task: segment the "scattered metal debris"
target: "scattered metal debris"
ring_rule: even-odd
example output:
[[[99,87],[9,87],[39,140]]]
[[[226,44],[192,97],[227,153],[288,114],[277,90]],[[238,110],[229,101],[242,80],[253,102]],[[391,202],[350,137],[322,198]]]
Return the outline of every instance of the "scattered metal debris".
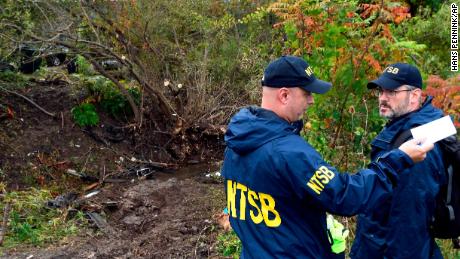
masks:
[[[99,194],[101,190],[97,190],[93,191],[83,196],[85,198],[89,198],[94,196],[98,194],[98,192]]]
[[[117,236],[117,234],[116,232],[99,213],[93,212],[87,212],[86,214],[91,222],[94,223],[97,228],[101,230],[104,234],[112,236]]]
[[[74,176],[79,177],[81,180],[89,182],[96,182],[100,179],[94,176],[88,175],[84,173],[78,172],[76,170],[72,169],[69,169],[65,172],[67,173]]]
[[[104,207],[106,209],[110,211],[114,211],[118,209],[119,205],[118,207],[118,202],[114,201],[105,201],[107,202],[102,202],[102,204]]]
[[[51,208],[65,208],[69,206],[75,201],[77,200],[79,194],[72,192],[69,193],[57,196],[55,199],[49,200],[46,203],[46,207]]]

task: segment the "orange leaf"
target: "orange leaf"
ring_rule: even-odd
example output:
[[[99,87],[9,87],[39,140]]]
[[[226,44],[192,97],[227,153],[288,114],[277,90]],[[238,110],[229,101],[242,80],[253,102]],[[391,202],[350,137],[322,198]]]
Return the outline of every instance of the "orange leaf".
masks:
[[[13,110],[9,107],[7,107],[7,111],[8,117],[12,119],[13,117],[14,119],[14,114]]]

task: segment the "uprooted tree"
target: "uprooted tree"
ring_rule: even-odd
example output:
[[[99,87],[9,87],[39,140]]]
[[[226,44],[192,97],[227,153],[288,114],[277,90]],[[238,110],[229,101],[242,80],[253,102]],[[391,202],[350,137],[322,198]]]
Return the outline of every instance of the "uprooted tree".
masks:
[[[198,127],[202,131],[211,126],[225,124],[229,118],[240,106],[257,103],[261,74],[267,62],[282,54],[302,55],[316,68],[315,73],[319,78],[333,82],[335,88],[326,96],[316,96],[317,105],[310,108],[307,138],[325,157],[342,162],[343,170],[366,164],[368,144],[384,123],[373,108],[376,100],[372,98],[366,88],[367,81],[377,76],[386,65],[399,61],[414,63],[429,74],[440,70],[444,78],[449,77],[445,59],[433,50],[443,53],[448,40],[447,30],[438,30],[427,38],[422,28],[433,29],[446,20],[448,8],[442,5],[437,15],[412,19],[414,8],[402,1],[349,1],[280,0],[276,1],[220,1],[216,0],[186,1],[148,0],[108,2],[93,1],[23,2],[1,0],[2,13],[0,23],[5,30],[0,35],[0,54],[8,56],[8,50],[21,43],[41,43],[65,46],[89,61],[98,72],[113,81],[113,86],[127,99],[133,115],[128,123],[138,129],[151,129],[174,136],[180,136],[189,129]],[[123,65],[130,77],[137,81],[139,97],[132,94],[121,81],[110,73],[98,62],[101,58],[112,59]],[[447,88],[446,100],[453,102],[458,99],[457,80],[450,80]],[[458,106],[450,105],[447,111],[458,117]],[[427,92],[442,95],[442,90]]]
[[[110,80],[128,101],[133,115],[131,123],[135,128],[142,128],[147,123],[153,123],[155,129],[175,134],[183,133],[186,129],[200,125],[223,124],[231,113],[252,98],[243,91],[234,91],[235,88],[244,87],[246,73],[251,72],[260,63],[250,64],[248,72],[243,71],[239,62],[249,48],[237,48],[243,44],[238,26],[237,18],[243,16],[238,6],[217,1],[201,1],[197,2],[183,1],[128,1],[116,2],[72,1],[48,2],[18,2],[4,0],[2,6],[3,15],[0,22],[5,31],[1,36],[2,49],[12,50],[21,44],[41,44],[67,47],[73,53],[81,55],[92,64],[95,70]],[[141,98],[137,102],[124,85],[101,65],[100,59],[111,59],[122,64],[129,77],[137,81]],[[258,6],[242,1],[247,5],[244,9],[249,12]],[[221,51],[228,52],[226,56],[216,60]]]

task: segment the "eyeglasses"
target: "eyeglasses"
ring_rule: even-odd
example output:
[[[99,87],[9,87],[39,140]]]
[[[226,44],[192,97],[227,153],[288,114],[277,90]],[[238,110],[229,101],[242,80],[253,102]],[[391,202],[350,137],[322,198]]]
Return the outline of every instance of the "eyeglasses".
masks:
[[[402,92],[411,91],[415,89],[410,89],[392,90],[383,89],[379,87],[377,89],[376,87],[373,91],[374,96],[378,97],[383,95],[384,94],[388,95],[386,96],[392,97],[396,96],[399,92]]]

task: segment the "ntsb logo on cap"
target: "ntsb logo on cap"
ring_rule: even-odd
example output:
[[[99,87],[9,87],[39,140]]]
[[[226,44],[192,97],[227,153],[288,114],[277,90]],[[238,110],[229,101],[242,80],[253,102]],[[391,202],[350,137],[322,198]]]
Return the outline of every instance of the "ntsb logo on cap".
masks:
[[[393,90],[403,85],[408,85],[416,87],[422,89],[422,79],[421,75],[419,71],[416,67],[409,64],[403,63],[395,63],[385,68],[383,72],[378,79],[372,81],[368,83],[367,87],[370,89],[380,87],[384,89]]]
[[[264,75],[261,82],[262,86],[279,88],[284,87],[299,87],[309,92],[321,94],[326,93],[332,87],[331,83],[320,80],[315,77],[312,69],[306,61],[299,57],[293,56],[283,56],[271,62],[264,71]]]

